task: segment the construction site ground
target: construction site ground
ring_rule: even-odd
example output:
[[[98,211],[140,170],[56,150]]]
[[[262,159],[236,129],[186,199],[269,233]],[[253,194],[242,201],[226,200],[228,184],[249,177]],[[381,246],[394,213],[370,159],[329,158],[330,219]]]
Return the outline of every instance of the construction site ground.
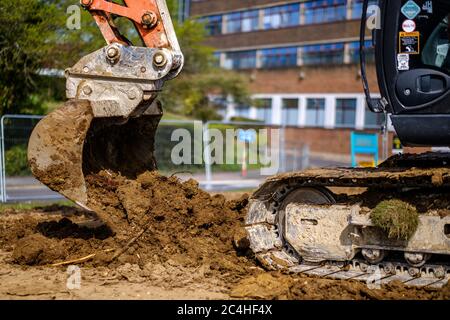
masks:
[[[256,261],[245,245],[245,234],[242,228],[249,196],[241,193],[209,194],[199,189],[195,181],[180,182],[176,177],[167,178],[151,173],[143,174],[134,181],[106,172],[101,172],[87,178],[92,207],[110,215],[116,227],[113,234],[91,214],[71,206],[49,205],[33,208],[4,207],[0,215],[0,299],[358,299],[450,299],[450,284],[441,289],[408,287],[400,283],[391,283],[379,289],[371,289],[363,282],[322,279],[300,275],[265,271]],[[81,282],[79,288],[71,289],[67,286],[69,265],[78,265],[81,271]]]

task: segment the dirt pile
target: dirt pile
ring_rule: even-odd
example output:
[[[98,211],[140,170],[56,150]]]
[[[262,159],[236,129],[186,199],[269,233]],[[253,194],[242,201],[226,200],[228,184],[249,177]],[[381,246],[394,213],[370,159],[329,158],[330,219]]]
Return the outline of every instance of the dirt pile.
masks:
[[[0,249],[12,253],[11,262],[23,265],[46,265],[79,258],[100,251],[104,248],[112,248],[116,245],[114,239],[109,237],[110,231],[103,225],[99,223],[89,223],[95,227],[82,226],[87,221],[91,222],[93,218],[91,214],[83,212],[74,208],[53,206],[34,210],[22,211],[11,210],[2,213],[0,222]]]
[[[14,243],[13,259],[15,263],[26,265],[44,265],[79,259],[87,256],[94,255],[87,263],[92,266],[109,265],[114,267],[126,264],[139,266],[143,270],[146,265],[155,266],[159,265],[185,268],[202,268],[207,275],[215,273],[233,278],[248,274],[247,267],[254,267],[253,261],[244,254],[236,254],[234,243],[235,234],[240,234],[248,199],[246,195],[235,201],[227,201],[223,195],[212,195],[198,188],[198,183],[193,180],[181,182],[175,177],[165,177],[153,172],[147,172],[139,176],[134,180],[106,171],[102,171],[97,174],[87,176],[86,183],[88,188],[89,204],[102,217],[106,216],[114,231],[96,222],[90,216],[90,226],[80,225],[66,218],[47,221],[27,221],[20,230],[4,234],[5,243]],[[158,272],[157,268],[149,272]]]
[[[12,257],[15,262],[21,264],[32,265],[49,264],[67,255],[67,253],[63,244],[57,241],[53,241],[40,234],[33,234],[19,240],[16,244]]]
[[[248,200],[247,195],[236,201],[227,201],[223,195],[212,196],[199,188],[197,181],[191,180],[181,183],[177,177],[165,177],[153,172],[146,172],[138,176],[136,180],[131,180],[119,175],[113,174],[107,171],[102,171],[98,174],[88,176],[86,180],[88,189],[89,206],[97,212],[103,212],[108,216],[116,234],[115,238],[124,245],[136,235],[142,234],[129,249],[117,259],[121,262],[140,264],[150,261],[155,262],[165,262],[170,259],[184,266],[194,267],[205,264],[210,264],[212,269],[236,270],[240,267],[239,256],[229,254],[234,252],[233,243],[234,233],[238,231],[242,225]]]

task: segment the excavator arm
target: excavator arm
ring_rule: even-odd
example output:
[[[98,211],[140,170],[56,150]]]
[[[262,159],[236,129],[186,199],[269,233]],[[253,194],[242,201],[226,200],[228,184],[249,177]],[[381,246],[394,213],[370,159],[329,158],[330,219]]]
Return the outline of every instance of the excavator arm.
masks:
[[[134,177],[146,170],[156,170],[156,162],[153,155],[155,133],[162,114],[161,105],[156,99],[165,82],[175,77],[180,73],[184,61],[165,0],[123,0],[124,5],[104,0],[81,0],[81,5],[92,14],[108,45],[82,58],[73,67],[66,70],[66,93],[68,100],[64,105],[41,120],[35,128],[29,141],[28,154],[29,163],[34,176],[48,186],[86,209],[90,209],[86,181],[87,175],[104,170],[111,170],[128,177]],[[134,25],[145,46],[133,46],[114,23],[116,17],[128,18]]]
[[[156,1],[134,0],[128,0],[124,1],[126,7],[106,0],[82,0],[81,4],[85,9],[89,10],[108,44],[116,43],[129,44],[129,42],[122,36],[113,22],[112,15],[123,17],[127,18],[133,22],[138,32],[146,46],[151,48],[156,47],[160,48],[169,46],[169,42],[168,35],[166,31],[166,25],[169,32],[173,33],[173,29],[170,21],[163,22],[162,18],[169,14],[164,2],[160,1],[159,5]],[[158,9],[162,6],[162,10]]]
[[[165,1],[161,0],[130,0],[124,1],[128,6],[123,6],[103,0],[82,0],[82,5],[91,12],[108,45],[101,49],[83,58],[73,67],[67,70],[67,95],[69,99],[90,100],[95,117],[108,117],[119,116],[127,118],[131,116],[141,116],[146,110],[149,102],[153,101],[166,80],[173,78],[180,72],[183,65],[183,58]],[[131,46],[128,40],[122,35],[113,22],[113,15],[127,18],[134,23],[136,29],[146,47],[139,47]]]

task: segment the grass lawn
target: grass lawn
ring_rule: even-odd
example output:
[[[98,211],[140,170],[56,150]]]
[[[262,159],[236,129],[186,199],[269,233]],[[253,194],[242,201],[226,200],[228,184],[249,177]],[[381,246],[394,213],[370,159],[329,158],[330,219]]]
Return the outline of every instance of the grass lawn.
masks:
[[[194,119],[187,117],[183,115],[176,114],[168,112],[164,112],[162,119],[163,121],[166,120],[170,120],[187,121],[193,121]]]
[[[48,206],[52,205],[69,206],[74,206],[76,205],[72,202],[67,200],[63,200],[59,201],[40,201],[24,202],[10,203],[0,204],[0,213],[8,209],[21,210],[30,210],[34,209]]]

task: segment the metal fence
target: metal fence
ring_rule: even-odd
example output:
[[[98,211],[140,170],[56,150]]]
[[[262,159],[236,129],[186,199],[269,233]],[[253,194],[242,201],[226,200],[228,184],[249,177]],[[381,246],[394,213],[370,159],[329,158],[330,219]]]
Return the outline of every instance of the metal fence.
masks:
[[[175,120],[162,120],[156,133],[155,142],[155,154],[159,171],[166,175],[176,175],[184,180],[191,178],[199,181],[201,187],[211,191],[218,191],[256,188],[267,176],[261,173],[263,168],[268,166],[260,161],[261,155],[272,156],[277,164],[276,173],[301,170],[309,166],[309,146],[304,146],[286,149],[284,145],[284,127],[270,126],[260,123],[236,122],[210,122]],[[34,127],[43,116],[6,115],[1,118],[0,129],[1,148],[0,165],[0,198],[1,202],[16,201],[52,200],[63,199],[61,195],[52,191],[33,177],[28,167],[26,153],[29,138]],[[222,133],[224,137],[222,146],[224,151],[223,159],[230,158],[226,138],[226,132],[233,134],[232,141],[236,145],[232,150],[236,152],[232,159],[232,163],[211,161],[217,151],[211,149],[211,132],[217,134]],[[255,141],[245,141],[243,133],[256,132]],[[173,156],[183,156],[190,161],[181,162],[176,160]],[[250,158],[255,156],[255,144],[258,155],[256,163],[250,163]],[[180,155],[178,150],[182,142],[185,149]],[[274,137],[269,133],[275,133]]]
[[[287,148],[284,140],[285,127],[257,122],[229,122],[209,121],[204,124],[205,170],[205,189],[210,190],[250,189],[258,187],[268,176],[279,173],[302,170],[309,166],[309,145]],[[218,157],[209,146],[217,139],[216,135],[223,138],[224,150],[219,150],[222,154]],[[214,162],[217,158],[222,159],[222,163]]]
[[[33,200],[49,200],[63,198],[58,194],[53,192],[41,184],[33,178],[27,164],[26,152],[29,138],[34,127],[43,116],[13,115],[4,115],[0,121],[1,151],[1,185],[1,198],[2,202],[12,201]]]

